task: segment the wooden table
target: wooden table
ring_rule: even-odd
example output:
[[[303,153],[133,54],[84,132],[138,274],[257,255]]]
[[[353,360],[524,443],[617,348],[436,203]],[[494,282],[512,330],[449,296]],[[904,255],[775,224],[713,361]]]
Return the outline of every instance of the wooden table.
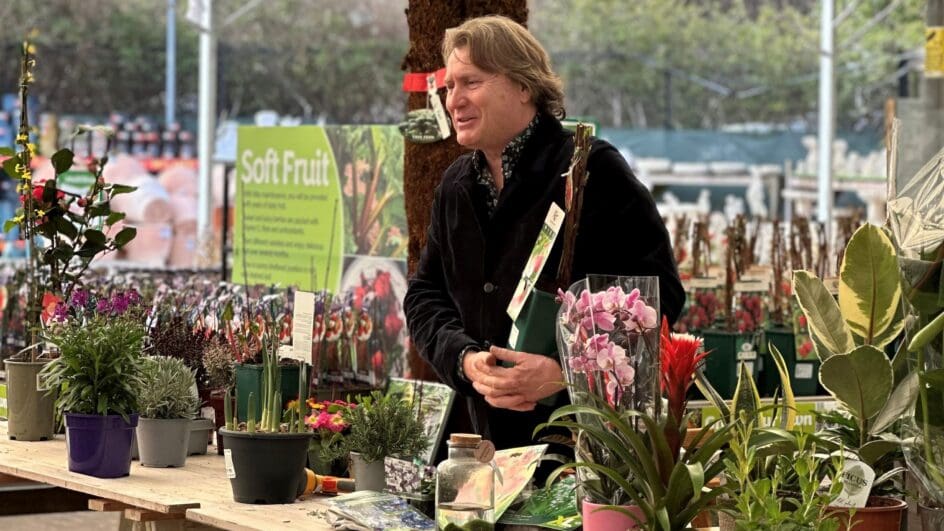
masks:
[[[253,505],[236,503],[233,499],[230,484],[225,474],[223,460],[211,446],[209,455],[189,456],[184,468],[147,468],[133,461],[130,475],[123,478],[101,479],[68,471],[64,436],[58,436],[54,441],[34,442],[10,441],[7,435],[7,423],[0,420],[0,473],[53,485],[121,503],[163,515],[182,515],[188,520],[212,527],[235,530],[303,529],[308,530],[327,530],[332,528],[324,518],[324,497],[311,497],[293,504],[277,505]]]

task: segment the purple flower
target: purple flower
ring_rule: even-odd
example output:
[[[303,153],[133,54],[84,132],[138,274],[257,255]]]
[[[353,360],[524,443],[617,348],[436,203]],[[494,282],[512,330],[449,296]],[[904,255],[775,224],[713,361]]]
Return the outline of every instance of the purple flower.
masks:
[[[68,318],[68,307],[61,301],[56,305],[53,316],[53,320],[59,322],[65,322]]]
[[[129,305],[129,296],[122,294],[114,294],[111,299],[111,315],[121,315],[128,309]]]
[[[109,300],[105,298],[102,298],[97,301],[96,306],[96,313],[101,314],[106,314],[110,309],[110,305]]]
[[[88,304],[89,297],[89,293],[82,289],[78,289],[73,292],[71,299],[71,304],[76,307],[83,308]]]

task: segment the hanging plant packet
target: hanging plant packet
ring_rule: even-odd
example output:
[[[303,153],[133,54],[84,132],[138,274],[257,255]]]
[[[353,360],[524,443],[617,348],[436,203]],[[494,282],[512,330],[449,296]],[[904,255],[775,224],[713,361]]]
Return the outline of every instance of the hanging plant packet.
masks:
[[[556,342],[556,320],[560,305],[556,300],[556,295],[535,289],[534,287],[550,254],[564,218],[564,211],[555,203],[551,203],[549,210],[530,256],[526,264],[507,311],[513,322],[508,341],[509,348],[515,351],[546,355],[558,360],[558,352]],[[557,393],[540,401],[546,405],[555,405]]]
[[[445,138],[441,134],[435,114],[432,109],[426,108],[421,109],[416,109],[408,112],[404,121],[399,124],[398,127],[402,135],[410,142],[421,144],[437,142]]]
[[[438,95],[435,80],[435,75],[431,75],[427,80],[427,107],[413,110],[408,112],[404,121],[397,126],[404,137],[411,142],[420,144],[437,142],[450,136],[450,129],[449,120]]]

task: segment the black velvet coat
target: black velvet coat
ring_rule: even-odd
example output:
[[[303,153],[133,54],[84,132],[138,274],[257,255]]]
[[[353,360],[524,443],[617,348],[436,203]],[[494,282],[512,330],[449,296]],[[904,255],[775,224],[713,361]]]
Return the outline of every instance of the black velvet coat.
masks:
[[[405,297],[405,311],[410,334],[422,357],[430,363],[441,380],[467,399],[472,422],[477,432],[494,442],[499,449],[532,444],[533,427],[547,420],[551,408],[540,405],[532,412],[518,412],[490,407],[474,389],[457,375],[457,357],[466,346],[491,344],[505,347],[512,322],[505,312],[552,201],[563,206],[564,180],[560,177],[568,169],[573,150],[573,134],[563,129],[555,118],[543,115],[521,154],[512,178],[507,178],[493,215],[489,220],[484,186],[478,185],[471,153],[460,156],[445,172],[434,199],[426,246]],[[651,197],[613,145],[594,139],[588,162],[589,175],[575,253],[573,280],[592,274],[629,275],[654,275],[660,278],[661,313],[674,323],[684,303],[684,293],[677,272],[667,231]],[[563,236],[559,236],[540,280],[554,279],[561,252]]]

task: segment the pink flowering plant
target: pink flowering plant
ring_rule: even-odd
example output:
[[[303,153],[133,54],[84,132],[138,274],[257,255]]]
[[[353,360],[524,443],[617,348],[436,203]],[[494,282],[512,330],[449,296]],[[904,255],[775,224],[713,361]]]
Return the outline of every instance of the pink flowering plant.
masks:
[[[657,295],[657,280],[653,277],[597,277],[588,280],[577,282],[567,292],[559,291],[561,309],[559,313],[558,340],[572,401],[584,391],[603,397],[612,408],[620,410],[628,408],[646,411],[658,406],[655,399],[658,395],[659,318]],[[595,291],[593,286],[602,282],[607,285]]]
[[[309,397],[307,402],[311,413],[305,419],[306,426],[314,432],[315,436],[311,442],[311,450],[318,452],[321,459],[327,461],[335,458],[342,444],[344,436],[349,432],[350,426],[342,413],[346,410],[357,406],[355,404],[339,400],[327,400],[319,402]]]

